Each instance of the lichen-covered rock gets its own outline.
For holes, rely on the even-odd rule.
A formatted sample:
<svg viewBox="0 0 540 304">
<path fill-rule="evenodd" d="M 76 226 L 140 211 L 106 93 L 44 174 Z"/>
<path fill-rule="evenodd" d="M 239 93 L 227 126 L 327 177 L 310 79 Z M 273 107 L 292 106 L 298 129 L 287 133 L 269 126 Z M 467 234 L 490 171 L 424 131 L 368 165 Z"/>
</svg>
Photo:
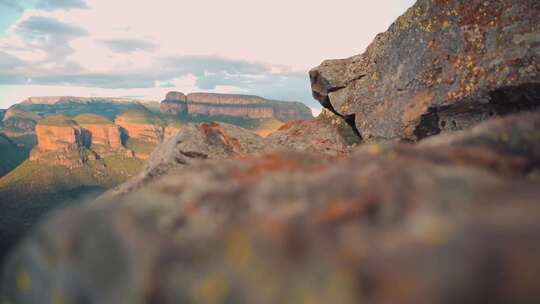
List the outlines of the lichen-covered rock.
<svg viewBox="0 0 540 304">
<path fill-rule="evenodd" d="M 489 1 L 475 0 L 466 2 L 455 0 L 419 0 L 384 33 L 377 36 L 364 54 L 341 60 L 327 60 L 310 72 L 313 94 L 323 106 L 339 114 L 358 130 L 365 141 L 396 140 L 416 140 L 442 132 L 464 129 L 493 116 L 538 108 L 540 101 L 540 7 L 537 0 L 519 0 L 515 1 L 499 0 Z"/>
<path fill-rule="evenodd" d="M 348 154 L 347 144 L 337 127 L 331 124 L 326 124 L 319 120 L 313 119 L 312 120 L 294 121 L 287 123 L 271 134 L 266 138 L 267 148 L 272 149 L 287 149 L 317 153 L 336 155 L 344 155 Z"/>
<path fill-rule="evenodd" d="M 350 160 L 301 152 L 275 153 L 244 157 L 240 160 L 211 160 L 195 162 L 155 179 L 125 197 L 115 197 L 67 210 L 49 220 L 11 256 L 3 281 L 3 301 L 11 303 L 95 303 L 395 303 L 537 303 L 540 297 L 536 282 L 540 279 L 540 268 L 536 258 L 540 255 L 540 206 L 540 187 L 529 174 L 538 164 L 540 113 L 490 121 L 468 132 L 414 144 L 369 145 L 359 148 Z M 212 126 L 213 140 L 225 142 L 221 133 Z M 182 144 L 180 133 L 168 145 Z M 222 148 L 222 153 L 235 153 L 232 148 Z M 171 155 L 163 158 L 169 163 Z"/>
<path fill-rule="evenodd" d="M 236 158 L 260 151 L 265 147 L 264 142 L 262 138 L 254 133 L 233 125 L 222 123 L 207 123 L 205 124 L 185 124 L 180 130 L 158 147 L 150 156 L 143 171 L 136 177 L 108 193 L 109 196 L 122 195 L 131 192 L 156 179 L 165 175 L 171 170 L 181 167 L 198 160 L 208 159 Z"/>
</svg>

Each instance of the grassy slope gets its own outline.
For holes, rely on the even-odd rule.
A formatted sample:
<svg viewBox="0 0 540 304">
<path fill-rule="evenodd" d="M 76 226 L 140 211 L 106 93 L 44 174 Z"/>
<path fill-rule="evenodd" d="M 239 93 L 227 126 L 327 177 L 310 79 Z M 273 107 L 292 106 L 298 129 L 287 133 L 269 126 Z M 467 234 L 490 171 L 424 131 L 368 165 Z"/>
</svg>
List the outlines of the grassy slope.
<svg viewBox="0 0 540 304">
<path fill-rule="evenodd" d="M 117 157 L 111 157 L 98 161 L 90 161 L 83 167 L 71 169 L 64 167 L 28 160 L 7 175 L 0 179 L 0 207 L 2 211 L 0 215 L 0 259 L 13 244 L 46 213 L 56 208 L 95 197 L 107 189 L 116 186 L 135 174 L 142 168 L 143 162 L 136 159 L 128 159 Z"/>
<path fill-rule="evenodd" d="M 102 125 L 112 125 L 113 123 L 112 121 L 102 116 L 95 114 L 89 113 L 86 113 L 78 115 L 72 119 L 78 124 L 83 124 Z"/>
<path fill-rule="evenodd" d="M 117 117 L 123 119 L 132 123 L 141 124 L 150 124 L 163 125 L 164 123 L 160 116 L 156 114 L 145 108 L 138 108 L 136 109 L 132 109 L 121 114 Z"/>
<path fill-rule="evenodd" d="M 4 175 L 15 168 L 25 160 L 28 156 L 28 152 L 24 149 L 17 146 L 17 143 L 9 139 L 2 134 L 0 134 L 0 177 L 4 176 Z"/>
</svg>

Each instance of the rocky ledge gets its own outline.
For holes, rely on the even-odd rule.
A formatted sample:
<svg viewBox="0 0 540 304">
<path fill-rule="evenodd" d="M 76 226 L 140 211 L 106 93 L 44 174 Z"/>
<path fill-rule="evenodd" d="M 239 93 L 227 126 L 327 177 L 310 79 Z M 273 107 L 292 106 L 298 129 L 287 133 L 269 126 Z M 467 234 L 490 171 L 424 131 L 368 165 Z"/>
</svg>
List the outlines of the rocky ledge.
<svg viewBox="0 0 540 304">
<path fill-rule="evenodd" d="M 171 115 L 186 114 L 199 115 L 244 117 L 256 119 L 269 118 L 274 118 L 283 121 L 288 121 L 302 119 L 309 119 L 313 117 L 310 109 L 302 103 L 298 102 L 289 102 L 270 100 L 261 97 L 249 95 L 220 94 L 208 93 L 194 93 L 186 95 L 180 92 L 169 92 L 164 100 L 161 104 L 161 113 Z"/>
<path fill-rule="evenodd" d="M 365 141 L 404 140 L 418 140 L 430 135 L 466 128 L 490 117 L 538 108 L 540 104 L 540 23 L 538 19 L 540 8 L 537 0 L 496 1 L 419 0 L 384 33 L 378 35 L 365 53 L 346 59 L 326 61 L 310 72 L 313 94 L 324 107 L 342 116 L 355 128 Z"/>
</svg>

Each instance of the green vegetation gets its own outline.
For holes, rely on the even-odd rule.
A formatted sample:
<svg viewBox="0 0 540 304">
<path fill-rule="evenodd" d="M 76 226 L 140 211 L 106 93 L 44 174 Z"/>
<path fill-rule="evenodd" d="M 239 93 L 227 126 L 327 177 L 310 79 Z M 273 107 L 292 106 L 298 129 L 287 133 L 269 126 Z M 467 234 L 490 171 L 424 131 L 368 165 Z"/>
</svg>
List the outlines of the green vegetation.
<svg viewBox="0 0 540 304">
<path fill-rule="evenodd" d="M 167 116 L 163 119 L 168 123 L 166 124 L 178 123 L 179 125 L 187 123 L 201 123 L 218 122 L 222 122 L 239 126 L 246 129 L 255 130 L 261 129 L 277 124 L 283 124 L 283 122 L 273 118 L 258 119 L 254 119 L 245 117 L 237 117 L 221 115 L 212 116 L 208 115 L 186 114 L 182 114 L 177 116 Z"/>
<path fill-rule="evenodd" d="M 156 144 L 149 142 L 141 140 L 130 138 L 128 138 L 126 142 L 126 148 L 127 148 L 133 151 L 137 154 L 150 155 L 154 150 L 157 146 Z"/>
<path fill-rule="evenodd" d="M 163 125 L 162 119 L 157 115 L 153 113 L 149 110 L 145 108 L 138 108 L 136 109 L 132 109 L 125 112 L 119 115 L 118 118 L 124 119 L 132 123 L 141 124 L 146 124 Z"/>
<path fill-rule="evenodd" d="M 348 145 L 359 144 L 361 143 L 361 139 L 353 130 L 351 126 L 350 126 L 341 118 L 332 114 L 332 116 L 328 115 L 324 115 L 320 114 L 316 119 L 324 123 L 329 124 L 335 125 L 338 129 L 339 132 L 345 140 Z"/>
<path fill-rule="evenodd" d="M 102 116 L 95 114 L 88 113 L 84 113 L 84 114 L 77 115 L 73 120 L 79 124 L 83 124 L 102 125 L 112 125 L 113 123 L 112 121 Z"/>
<path fill-rule="evenodd" d="M 110 157 L 100 160 L 90 161 L 78 167 L 71 168 L 42 161 L 26 161 L 8 174 L 0 179 L 0 207 L 2 211 L 0 222 L 0 260 L 7 250 L 40 219 L 49 212 L 60 207 L 77 204 L 94 198 L 108 189 L 118 185 L 137 173 L 142 167 L 143 161 L 133 158 Z"/>
<path fill-rule="evenodd" d="M 39 125 L 50 126 L 63 127 L 67 127 L 76 125 L 75 121 L 74 121 L 63 115 L 53 115 L 55 116 L 50 116 L 39 121 L 38 123 Z"/>
<path fill-rule="evenodd" d="M 28 151 L 20 147 L 13 141 L 3 134 L 0 134 L 0 177 L 11 171 L 24 161 L 28 156 Z"/>
</svg>

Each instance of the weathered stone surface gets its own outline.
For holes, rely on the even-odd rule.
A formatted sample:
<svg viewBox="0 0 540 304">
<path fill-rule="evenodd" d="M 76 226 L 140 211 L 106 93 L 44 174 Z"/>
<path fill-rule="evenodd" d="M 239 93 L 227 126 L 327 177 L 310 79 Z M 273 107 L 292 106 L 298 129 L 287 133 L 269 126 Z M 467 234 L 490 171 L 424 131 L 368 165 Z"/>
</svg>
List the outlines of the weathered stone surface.
<svg viewBox="0 0 540 304">
<path fill-rule="evenodd" d="M 269 100 L 261 97 L 249 95 L 224 94 L 208 93 L 193 93 L 186 95 L 179 92 L 169 92 L 166 98 L 161 105 L 161 113 L 174 115 L 183 114 L 218 116 L 227 116 L 251 118 L 255 119 L 274 118 L 284 121 L 312 118 L 311 110 L 303 104 L 298 102 L 288 102 Z"/>
<path fill-rule="evenodd" d="M 174 125 L 170 124 L 165 127 L 165 132 L 164 136 L 165 140 L 166 140 L 170 138 L 176 134 L 182 127 L 183 126 L 178 125 Z"/>
<path fill-rule="evenodd" d="M 310 72 L 313 94 L 323 106 L 343 116 L 355 126 L 365 141 L 396 140 L 416 140 L 438 133 L 466 128 L 490 117 L 537 108 L 540 103 L 540 30 L 540 5 L 536 0 L 496 1 L 419 0 L 384 33 L 378 35 L 364 54 L 341 60 L 328 60 Z"/>
<path fill-rule="evenodd" d="M 3 300 L 13 303 L 81 303 L 306 303 L 516 303 L 537 303 L 540 297 L 536 282 L 540 279 L 537 258 L 540 254 L 540 207 L 538 200 L 540 189 L 530 174 L 538 164 L 540 114 L 529 114 L 488 122 L 468 132 L 412 144 L 369 145 L 362 147 L 349 159 L 339 160 L 334 157 L 295 152 L 248 156 L 238 160 L 211 160 L 195 162 L 152 181 L 134 193 L 67 210 L 48 221 L 10 257 L 3 283 Z M 220 142 L 228 141 L 212 126 L 207 126 Z M 171 155 L 155 161 L 169 163 L 175 156 Z M 223 148 L 220 153 L 235 153 L 232 148 Z M 179 143 L 171 139 L 169 145 Z"/>
<path fill-rule="evenodd" d="M 167 174 L 170 170 L 187 165 L 195 161 L 211 159 L 240 158 L 262 152 L 271 152 L 283 150 L 306 151 L 327 155 L 345 157 L 351 152 L 344 139 L 335 127 L 317 120 L 289 122 L 279 130 L 264 138 L 251 131 L 229 124 L 221 123 L 187 124 L 182 126 L 179 131 L 167 140 L 154 151 L 147 162 L 145 170 L 136 177 L 108 193 L 108 195 L 123 195 L 140 188 L 145 184 Z"/>
<path fill-rule="evenodd" d="M 287 123 L 278 130 L 269 135 L 266 139 L 267 144 L 267 148 L 276 149 L 287 149 L 317 153 L 336 155 L 348 155 L 347 144 L 337 128 L 331 124 L 326 124 L 318 120 L 314 120 L 295 121 Z"/>
<path fill-rule="evenodd" d="M 204 124 L 186 124 L 174 135 L 156 149 L 151 155 L 144 170 L 136 177 L 108 193 L 108 195 L 122 195 L 140 188 L 149 182 L 164 175 L 171 170 L 178 167 L 182 167 L 194 161 L 205 159 L 237 158 L 260 151 L 264 148 L 264 143 L 263 139 L 254 133 L 233 125 L 222 123 L 208 123 Z"/>
</svg>

